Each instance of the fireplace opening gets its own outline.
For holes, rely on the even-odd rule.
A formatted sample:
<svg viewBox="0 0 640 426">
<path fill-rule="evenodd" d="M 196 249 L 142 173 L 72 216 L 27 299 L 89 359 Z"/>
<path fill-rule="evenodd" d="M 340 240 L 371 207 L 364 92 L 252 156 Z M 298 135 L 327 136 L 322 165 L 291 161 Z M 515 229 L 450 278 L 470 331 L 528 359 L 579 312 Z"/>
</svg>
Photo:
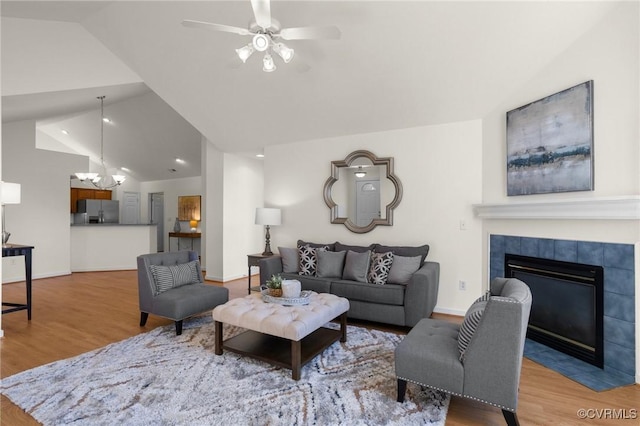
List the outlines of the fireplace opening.
<svg viewBox="0 0 640 426">
<path fill-rule="evenodd" d="M 528 338 L 601 368 L 604 364 L 603 345 L 603 268 L 599 266 L 589 265 L 522 256 L 505 253 L 505 276 L 519 279 L 528 285 L 532 294 L 532 304 L 527 334 Z"/>
</svg>

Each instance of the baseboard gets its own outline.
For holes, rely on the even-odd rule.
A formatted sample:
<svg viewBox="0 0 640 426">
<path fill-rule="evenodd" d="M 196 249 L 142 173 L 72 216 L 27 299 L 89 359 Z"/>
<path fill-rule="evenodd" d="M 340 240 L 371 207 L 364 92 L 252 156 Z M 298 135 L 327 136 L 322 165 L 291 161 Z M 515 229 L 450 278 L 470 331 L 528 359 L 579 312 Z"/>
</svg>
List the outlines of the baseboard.
<svg viewBox="0 0 640 426">
<path fill-rule="evenodd" d="M 56 272 L 45 274 L 36 274 L 32 275 L 32 280 L 47 278 L 51 278 L 61 276 L 71 275 L 72 271 L 59 271 L 61 272 Z M 3 278 L 2 284 L 8 284 L 17 282 L 21 282 L 25 281 L 24 275 L 22 276 L 18 276 L 8 277 L 5 281 Z"/>
<path fill-rule="evenodd" d="M 444 308 L 440 307 L 435 307 L 433 312 L 450 315 L 460 316 L 464 317 L 466 313 L 466 311 L 457 309 Z"/>
</svg>

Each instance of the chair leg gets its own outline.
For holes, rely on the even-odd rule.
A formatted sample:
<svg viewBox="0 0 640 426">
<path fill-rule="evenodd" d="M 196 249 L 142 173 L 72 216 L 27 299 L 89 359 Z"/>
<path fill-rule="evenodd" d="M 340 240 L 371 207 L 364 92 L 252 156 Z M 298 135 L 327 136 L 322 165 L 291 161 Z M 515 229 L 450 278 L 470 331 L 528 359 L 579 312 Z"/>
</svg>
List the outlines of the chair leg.
<svg viewBox="0 0 640 426">
<path fill-rule="evenodd" d="M 398 378 L 397 381 L 397 402 L 401 402 L 400 403 L 404 402 L 405 395 L 406 391 L 407 383 L 406 381 Z"/>
<path fill-rule="evenodd" d="M 148 316 L 149 314 L 145 312 L 141 312 L 140 322 L 140 326 L 145 326 L 146 322 L 147 322 Z"/>
<path fill-rule="evenodd" d="M 175 321 L 176 335 L 181 335 L 182 333 L 183 320 L 178 320 L 180 321 Z"/>
<path fill-rule="evenodd" d="M 519 422 L 516 414 L 517 413 L 506 410 L 503 409 L 502 412 L 508 426 L 519 426 Z"/>
</svg>

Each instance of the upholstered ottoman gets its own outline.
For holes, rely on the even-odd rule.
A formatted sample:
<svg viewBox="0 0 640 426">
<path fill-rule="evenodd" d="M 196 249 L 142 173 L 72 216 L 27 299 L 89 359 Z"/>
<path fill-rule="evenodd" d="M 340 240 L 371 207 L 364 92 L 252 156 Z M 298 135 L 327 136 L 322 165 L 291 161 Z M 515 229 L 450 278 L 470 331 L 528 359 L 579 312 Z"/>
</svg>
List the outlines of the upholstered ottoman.
<svg viewBox="0 0 640 426">
<path fill-rule="evenodd" d="M 263 302 L 261 294 L 255 293 L 242 298 L 233 299 L 213 309 L 212 314 L 215 324 L 215 353 L 220 356 L 224 349 L 261 360 L 272 364 L 291 369 L 293 380 L 299 380 L 301 367 L 337 340 L 346 342 L 346 314 L 349 309 L 349 300 L 327 293 L 312 293 L 308 305 L 296 306 L 285 306 L 275 303 Z M 234 325 L 248 330 L 223 342 L 222 323 Z M 340 330 L 321 327 L 327 323 L 340 317 Z"/>
</svg>

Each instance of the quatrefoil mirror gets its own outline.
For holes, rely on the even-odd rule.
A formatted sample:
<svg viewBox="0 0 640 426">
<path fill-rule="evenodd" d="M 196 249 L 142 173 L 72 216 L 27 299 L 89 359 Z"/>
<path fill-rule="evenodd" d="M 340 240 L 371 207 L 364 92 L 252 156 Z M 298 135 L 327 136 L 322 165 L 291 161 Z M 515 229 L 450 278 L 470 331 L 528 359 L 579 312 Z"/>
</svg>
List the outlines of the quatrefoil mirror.
<svg viewBox="0 0 640 426">
<path fill-rule="evenodd" d="M 331 224 L 344 224 L 346 228 L 355 233 L 365 233 L 371 231 L 377 226 L 391 226 L 393 222 L 393 211 L 401 201 L 402 195 L 402 187 L 401 183 L 394 173 L 394 163 L 392 157 L 379 158 L 368 150 L 359 150 L 351 153 L 343 160 L 331 161 L 331 175 L 324 184 L 324 201 L 330 209 Z"/>
</svg>

